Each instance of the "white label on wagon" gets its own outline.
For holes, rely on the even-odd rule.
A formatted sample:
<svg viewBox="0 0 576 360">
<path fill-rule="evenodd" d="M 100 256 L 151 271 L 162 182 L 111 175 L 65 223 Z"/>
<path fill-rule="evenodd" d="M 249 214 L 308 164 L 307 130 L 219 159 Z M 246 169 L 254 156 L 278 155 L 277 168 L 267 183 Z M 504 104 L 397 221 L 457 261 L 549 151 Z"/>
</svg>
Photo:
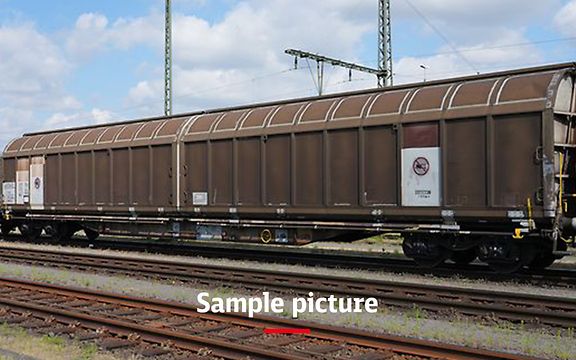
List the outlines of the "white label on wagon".
<svg viewBox="0 0 576 360">
<path fill-rule="evenodd" d="M 2 187 L 3 203 L 7 205 L 12 205 L 16 203 L 16 183 L 14 182 L 4 182 Z"/>
<path fill-rule="evenodd" d="M 193 205 L 204 205 L 204 206 L 208 205 L 208 193 L 206 192 L 193 192 L 192 195 Z"/>
<path fill-rule="evenodd" d="M 40 157 L 32 158 L 32 162 L 30 165 L 30 200 L 31 208 L 40 210 L 44 209 L 44 158 Z"/>
<path fill-rule="evenodd" d="M 440 148 L 436 147 L 427 147 L 423 148 L 408 148 L 402 150 L 402 206 L 440 206 L 440 194 L 441 190 L 440 173 Z"/>
<path fill-rule="evenodd" d="M 16 202 L 21 205 L 29 202 L 29 171 L 17 171 L 17 197 Z"/>
</svg>

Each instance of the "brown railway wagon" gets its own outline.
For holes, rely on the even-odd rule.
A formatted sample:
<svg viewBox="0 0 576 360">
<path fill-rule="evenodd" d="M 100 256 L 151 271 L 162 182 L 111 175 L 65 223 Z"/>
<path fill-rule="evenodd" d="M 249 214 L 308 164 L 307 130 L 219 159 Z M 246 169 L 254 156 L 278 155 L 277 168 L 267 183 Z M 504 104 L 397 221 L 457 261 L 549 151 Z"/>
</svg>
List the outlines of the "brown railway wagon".
<svg viewBox="0 0 576 360">
<path fill-rule="evenodd" d="M 572 176 L 574 165 L 575 64 L 570 63 L 403 86 L 217 110 L 90 127 L 27 134 L 9 143 L 3 154 L 3 231 L 8 232 L 17 226 L 32 237 L 43 231 L 63 239 L 82 228 L 93 238 L 99 233 L 116 233 L 273 242 L 298 242 L 371 232 L 396 231 L 404 233 L 404 252 L 424 264 L 433 265 L 450 258 L 458 262 L 469 262 L 478 255 L 497 269 L 508 270 L 524 265 L 542 266 L 552 262 L 566 249 L 564 239 L 572 235 L 576 191 Z"/>
</svg>

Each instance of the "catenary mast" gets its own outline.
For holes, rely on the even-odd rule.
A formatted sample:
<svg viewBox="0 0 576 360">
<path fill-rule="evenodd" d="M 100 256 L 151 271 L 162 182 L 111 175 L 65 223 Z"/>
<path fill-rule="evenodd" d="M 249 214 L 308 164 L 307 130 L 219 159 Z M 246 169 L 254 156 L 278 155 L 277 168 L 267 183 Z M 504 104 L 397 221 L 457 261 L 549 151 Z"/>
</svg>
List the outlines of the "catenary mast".
<svg viewBox="0 0 576 360">
<path fill-rule="evenodd" d="M 165 82 L 164 95 L 164 115 L 169 117 L 172 113 L 172 30 L 171 7 L 171 0 L 166 0 L 165 27 L 165 74 L 164 78 Z"/>
<path fill-rule="evenodd" d="M 297 58 L 310 59 L 316 61 L 317 67 L 317 78 L 315 81 L 319 95 L 323 95 L 324 64 L 328 63 L 334 66 L 338 66 L 343 67 L 349 70 L 349 76 L 351 79 L 351 71 L 354 70 L 373 74 L 377 76 L 377 83 L 378 87 L 387 87 L 393 85 L 392 53 L 391 32 L 391 23 L 390 0 L 378 0 L 379 9 L 378 18 L 378 69 L 375 69 L 329 57 L 300 50 L 292 49 L 288 49 L 284 52 L 295 57 L 295 67 L 297 67 Z"/>
<path fill-rule="evenodd" d="M 378 83 L 379 87 L 393 86 L 392 56 L 391 27 L 390 0 L 379 0 L 379 34 L 378 39 L 379 43 L 378 62 L 379 69 L 383 75 L 378 77 Z"/>
</svg>

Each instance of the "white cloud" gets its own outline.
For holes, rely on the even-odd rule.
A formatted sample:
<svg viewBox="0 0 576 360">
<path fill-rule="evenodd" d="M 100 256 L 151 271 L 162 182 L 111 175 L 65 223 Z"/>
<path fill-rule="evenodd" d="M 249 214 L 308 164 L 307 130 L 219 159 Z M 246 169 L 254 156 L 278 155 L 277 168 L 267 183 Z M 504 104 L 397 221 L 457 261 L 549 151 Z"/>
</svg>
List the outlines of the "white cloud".
<svg viewBox="0 0 576 360">
<path fill-rule="evenodd" d="M 67 48 L 69 52 L 81 58 L 88 58 L 98 51 L 102 50 L 106 45 L 108 41 L 106 34 L 105 34 L 108 23 L 108 19 L 104 15 L 93 13 L 86 13 L 81 15 L 80 15 L 76 22 L 74 32 L 67 38 Z"/>
<path fill-rule="evenodd" d="M 101 109 L 95 108 L 90 111 L 92 117 L 94 118 L 94 122 L 97 124 L 101 124 L 110 123 L 113 118 L 113 114 L 109 111 L 103 110 Z"/>
<path fill-rule="evenodd" d="M 177 16 L 173 23 L 176 30 L 174 47 L 176 61 L 184 67 L 197 66 L 214 69 L 231 68 L 237 69 L 266 66 L 270 69 L 290 62 L 283 52 L 286 48 L 293 47 L 346 58 L 354 57 L 363 37 L 374 29 L 376 17 L 372 23 L 361 21 L 362 17 L 346 11 L 351 8 L 350 2 L 336 1 L 310 2 L 304 7 L 294 6 L 293 1 L 263 1 L 258 0 L 243 2 L 227 14 L 221 22 L 212 24 L 192 16 Z"/>
<path fill-rule="evenodd" d="M 556 0 L 552 0 L 528 3 L 524 0 L 469 0 L 465 1 L 457 0 L 404 0 L 397 2 L 406 4 L 409 2 L 428 17 L 433 18 L 440 18 L 446 20 L 451 20 L 469 24 L 471 21 L 475 23 L 482 23 L 489 25 L 506 23 L 513 24 L 524 24 L 526 19 L 541 15 L 546 12 L 550 11 L 562 1 Z M 401 7 L 407 12 L 416 16 L 406 5 Z M 514 13 L 513 17 L 509 16 Z"/>
<path fill-rule="evenodd" d="M 562 7 L 559 11 L 554 18 L 554 25 L 564 34 L 568 36 L 576 36 L 576 0 L 572 0 Z"/>
<path fill-rule="evenodd" d="M 309 76 L 301 72 L 285 76 L 279 75 L 271 81 L 259 79 L 262 74 L 278 74 L 290 67 L 292 60 L 282 52 L 291 47 L 320 53 L 352 61 L 356 61 L 366 36 L 375 37 L 377 18 L 377 2 L 370 0 L 332 0 L 308 2 L 305 6 L 296 6 L 292 0 L 246 0 L 237 3 L 218 21 L 212 22 L 196 16 L 175 13 L 173 21 L 174 47 L 174 89 L 175 109 L 188 110 L 280 98 L 284 96 L 301 96 L 314 94 L 309 90 L 314 86 Z M 516 62 L 536 62 L 540 58 L 536 48 L 478 50 L 500 44 L 526 41 L 524 34 L 526 23 L 551 11 L 550 4 L 535 3 L 528 5 L 522 0 L 410 0 L 412 4 L 449 38 L 464 54 L 478 71 L 485 71 Z M 101 51 L 124 50 L 143 45 L 153 49 L 161 57 L 163 49 L 163 14 L 157 10 L 144 17 L 122 18 L 112 21 L 100 14 L 88 13 L 81 15 L 67 41 L 67 51 L 81 58 L 90 57 Z M 140 80 L 128 91 L 125 103 L 128 107 L 138 107 L 134 116 L 161 113 L 163 91 L 162 64 L 158 63 L 154 69 L 146 66 L 148 74 L 139 73 Z M 455 74 L 474 72 L 461 57 L 454 54 L 442 54 L 420 58 L 408 57 L 397 60 L 396 68 L 398 82 L 418 80 L 420 62 L 430 64 L 430 77 L 440 77 Z M 327 70 L 328 90 L 332 91 L 374 86 L 375 81 L 366 74 L 354 75 L 359 81 L 346 83 L 347 72 L 340 70 Z M 420 16 L 403 1 L 392 3 L 395 23 L 413 19 L 421 30 L 437 37 Z M 188 6 L 202 6 L 203 1 L 190 0 Z M 556 4 L 561 0 L 549 0 Z"/>
<path fill-rule="evenodd" d="M 77 113 L 71 114 L 59 113 L 55 113 L 47 119 L 45 123 L 45 126 L 47 129 L 65 127 L 70 127 L 72 123 L 76 121 L 80 118 L 81 114 Z"/>
<path fill-rule="evenodd" d="M 117 49 L 126 50 L 134 46 L 143 44 L 160 46 L 163 42 L 163 19 L 161 15 L 156 13 L 152 13 L 146 17 L 134 18 L 120 18 L 111 23 L 108 18 L 104 15 L 96 13 L 83 13 L 77 20 L 74 29 L 68 33 L 66 44 L 66 49 L 73 57 L 84 60 L 92 57 L 102 51 Z"/>
<path fill-rule="evenodd" d="M 174 18 L 174 54 L 175 58 L 174 95 L 177 110 L 199 109 L 314 94 L 313 83 L 309 75 L 304 71 L 262 80 L 261 74 L 278 74 L 290 67 L 292 60 L 283 53 L 284 49 L 291 47 L 355 61 L 367 36 L 375 37 L 377 14 L 377 2 L 370 0 L 336 0 L 308 2 L 305 7 L 296 5 L 290 0 L 249 0 L 240 2 L 215 24 L 191 15 L 176 14 Z M 550 13 L 559 0 L 550 0 L 555 4 L 532 3 L 528 5 L 522 0 L 410 0 L 464 55 L 458 57 L 447 44 L 438 50 L 444 54 L 429 56 L 400 58 L 395 62 L 396 83 L 419 81 L 423 75 L 419 65 L 425 63 L 430 67 L 427 78 L 438 78 L 534 64 L 544 59 L 535 46 L 507 48 L 497 46 L 526 42 L 526 24 L 541 21 L 542 15 Z M 159 108 L 155 104 L 161 105 L 163 86 L 161 71 L 155 71 L 156 75 L 148 77 L 130 89 L 127 102 L 132 106 L 142 106 L 149 110 Z M 375 80 L 367 74 L 354 74 L 355 82 L 347 83 L 347 71 L 327 69 L 327 91 L 336 91 L 375 86 Z M 425 21 L 403 1 L 393 2 L 393 15 L 396 22 L 411 20 L 424 32 L 436 37 Z M 143 21 L 141 33 L 149 31 L 151 20 Z M 307 66 L 302 60 L 300 66 Z M 154 41 L 153 46 L 161 47 Z"/>
<path fill-rule="evenodd" d="M 225 3 L 234 5 L 217 20 L 211 21 L 192 15 L 195 7 L 207 4 L 207 0 L 182 0 L 176 8 L 187 11 L 174 13 L 174 97 L 175 111 L 186 111 L 316 94 L 306 61 L 300 60 L 300 71 L 289 71 L 293 60 L 282 52 L 287 48 L 302 49 L 352 61 L 360 61 L 369 40 L 374 42 L 373 61 L 376 57 L 377 0 L 331 0 L 300 2 L 289 0 L 248 0 Z M 63 29 L 58 33 L 64 40 L 61 46 L 29 24 L 14 28 L 0 28 L 0 109 L 7 104 L 8 99 L 17 106 L 53 112 L 52 116 L 42 122 L 42 126 L 57 127 L 109 122 L 121 113 L 139 117 L 162 113 L 163 81 L 163 7 L 159 7 L 145 16 L 115 19 L 96 12 L 88 12 L 79 16 L 72 29 Z M 508 44 L 528 42 L 527 31 L 536 24 L 549 25 L 549 19 L 558 11 L 553 25 L 567 34 L 576 34 L 571 26 L 576 18 L 576 0 L 572 1 L 559 11 L 562 0 L 550 0 L 546 2 L 527 2 L 522 0 L 410 0 L 462 53 L 480 72 L 541 62 L 545 58 L 535 46 L 503 47 Z M 83 108 L 82 104 L 64 90 L 65 80 L 73 70 L 104 52 L 113 52 L 119 56 L 131 56 L 129 52 L 137 47 L 145 47 L 156 54 L 157 58 L 147 58 L 130 70 L 136 79 L 133 86 L 125 91 L 124 104 L 128 109 L 111 112 L 90 106 Z M 418 65 L 426 63 L 428 79 L 474 73 L 473 69 L 444 43 L 436 55 L 403 57 L 395 61 L 396 83 L 422 80 L 423 72 Z M 432 41 L 443 44 L 438 35 L 402 0 L 392 2 L 393 23 L 420 33 L 414 41 Z M 326 84 L 328 92 L 375 86 L 375 79 L 368 74 L 354 73 L 352 82 L 347 82 L 347 71 L 326 66 Z M 21 117 L 11 108 L 3 111 L 12 118 Z"/>
<path fill-rule="evenodd" d="M 65 59 L 60 50 L 49 38 L 38 32 L 32 24 L 25 24 L 14 27 L 0 26 L 0 72 L 2 79 L 0 83 L 0 96 L 7 97 L 40 96 L 58 89 L 62 86 L 63 78 L 71 71 L 71 64 Z"/>
<path fill-rule="evenodd" d="M 377 2 L 370 0 L 349 1 L 341 0 L 309 2 L 306 7 L 294 6 L 294 1 L 284 0 L 269 1 L 249 0 L 240 3 L 226 14 L 220 22 L 212 23 L 200 18 L 178 14 L 174 17 L 174 42 L 175 70 L 174 97 L 177 110 L 201 109 L 315 94 L 314 85 L 307 71 L 295 72 L 262 79 L 261 74 L 278 74 L 290 67 L 292 60 L 284 54 L 284 49 L 291 47 L 354 61 L 358 55 L 358 50 L 366 36 L 375 36 Z M 429 79 L 494 70 L 512 64 L 536 63 L 542 59 L 535 47 L 497 48 L 502 45 L 527 42 L 522 24 L 549 10 L 544 5 L 526 6 L 522 0 L 473 0 L 464 2 L 455 0 L 428 1 L 412 0 L 413 4 L 436 26 L 447 32 L 447 36 L 464 55 L 458 56 L 447 45 L 439 51 L 447 53 L 433 56 L 400 58 L 395 64 L 396 84 L 422 80 L 420 64 L 425 63 L 430 67 L 427 75 Z M 161 106 L 163 83 L 160 76 L 136 84 L 129 92 L 128 104 L 145 107 L 147 111 Z M 373 87 L 376 82 L 371 75 L 354 73 L 353 82 L 347 82 L 347 71 L 327 68 L 326 73 L 326 85 L 328 92 Z M 395 21 L 418 18 L 417 24 L 424 32 L 431 31 L 426 22 L 403 2 L 396 2 L 393 8 Z M 509 15 L 512 11 L 516 14 L 511 22 Z M 308 66 L 302 59 L 299 66 Z"/>
<path fill-rule="evenodd" d="M 352 4 L 348 1 L 337 0 L 308 3 L 306 7 L 294 6 L 293 1 L 283 0 L 271 1 L 251 0 L 238 3 L 219 22 L 211 23 L 197 16 L 174 14 L 174 88 L 175 110 L 202 109 L 227 105 L 275 99 L 288 96 L 305 96 L 314 94 L 309 89 L 314 86 L 307 72 L 302 71 L 289 74 L 284 73 L 292 66 L 292 59 L 284 54 L 284 50 L 291 47 L 318 52 L 351 60 L 357 57 L 357 51 L 366 35 L 373 31 L 377 19 L 374 11 L 377 7 L 375 2 L 364 0 Z M 143 111 L 157 109 L 156 105 L 150 105 L 152 101 L 161 106 L 163 90 L 162 71 L 155 71 L 155 75 L 139 82 L 130 89 L 127 99 L 127 106 L 142 106 Z M 154 13 L 148 19 L 137 22 L 142 28 L 137 33 L 147 33 L 151 23 L 159 21 Z M 154 46 L 161 54 L 163 41 L 155 41 L 153 36 L 149 36 L 149 46 Z M 373 21 L 367 22 L 365 17 L 371 17 Z M 133 39 L 133 44 L 138 44 L 139 40 Z M 268 78 L 267 74 L 277 74 Z"/>
<path fill-rule="evenodd" d="M 104 16 L 100 14 L 94 13 L 87 13 L 80 15 L 76 22 L 76 29 L 84 31 L 85 30 L 102 30 L 106 28 L 108 24 L 108 19 Z"/>
<path fill-rule="evenodd" d="M 438 79 L 464 75 L 471 75 L 477 72 L 484 72 L 536 65 L 543 61 L 543 56 L 534 45 L 529 45 L 509 48 L 508 44 L 530 44 L 521 32 L 511 30 L 501 33 L 499 40 L 479 43 L 472 46 L 462 46 L 457 48 L 459 54 L 447 46 L 440 49 L 438 55 L 419 57 L 405 57 L 398 60 L 395 65 L 394 71 L 396 75 L 394 83 L 405 83 L 422 81 L 425 75 L 428 80 Z M 424 65 L 427 69 L 422 69 L 419 65 Z"/>
<path fill-rule="evenodd" d="M 14 107 L 0 106 L 0 151 L 3 150 L 5 144 L 6 144 L 11 140 L 25 132 L 36 130 L 34 123 L 34 111 L 31 109 L 25 109 Z"/>
<path fill-rule="evenodd" d="M 69 112 L 58 112 L 51 115 L 44 123 L 44 129 L 66 128 L 82 126 L 89 124 L 102 124 L 110 122 L 114 119 L 113 113 L 109 111 L 97 108 L 93 108 L 91 111 Z"/>
<path fill-rule="evenodd" d="M 403 0 L 392 2 L 393 10 L 393 16 L 398 16 L 407 19 L 414 19 L 424 26 L 424 21 L 409 4 L 410 3 L 430 21 L 464 43 L 467 39 L 474 40 L 482 34 L 493 36 L 497 35 L 501 28 L 513 28 L 524 27 L 531 22 L 540 22 L 553 15 L 554 11 L 562 2 L 561 0 L 533 1 L 517 0 Z"/>
<path fill-rule="evenodd" d="M 244 67 L 257 66 L 267 60 L 273 61 L 285 57 L 282 50 L 291 46 L 302 46 L 311 50 L 342 55 L 343 50 L 350 56 L 354 54 L 354 45 L 358 45 L 363 35 L 373 30 L 377 19 L 374 13 L 372 24 L 365 21 L 366 14 L 377 7 L 369 0 L 362 0 L 356 4 L 341 0 L 333 0 L 309 3 L 306 7 L 294 6 L 293 1 L 283 0 L 269 1 L 250 0 L 240 2 L 226 14 L 223 20 L 213 24 L 204 19 L 195 16 L 176 13 L 173 17 L 174 56 L 176 61 L 183 65 L 190 65 L 214 68 Z M 100 51 L 115 49 L 129 49 L 143 44 L 162 52 L 164 43 L 164 18 L 162 13 L 152 11 L 148 16 L 135 18 L 121 18 L 112 22 L 102 14 L 90 13 L 83 14 L 77 19 L 75 28 L 69 34 L 66 44 L 67 50 L 73 55 L 82 58 L 89 58 Z"/>
<path fill-rule="evenodd" d="M 135 114 L 155 113 L 153 112 L 160 113 L 163 105 L 161 102 L 163 92 L 164 82 L 158 79 L 153 80 L 145 80 L 140 82 L 129 90 L 126 101 L 126 106 L 130 108 L 136 108 Z"/>
<path fill-rule="evenodd" d="M 4 25 L 0 26 L 0 147 L 11 139 L 20 135 L 25 132 L 38 130 L 41 126 L 35 117 L 39 112 L 67 111 L 81 108 L 80 102 L 73 96 L 67 94 L 64 87 L 65 81 L 72 71 L 74 67 L 64 56 L 61 50 L 52 39 L 38 31 L 34 25 L 29 23 L 10 26 Z"/>
</svg>

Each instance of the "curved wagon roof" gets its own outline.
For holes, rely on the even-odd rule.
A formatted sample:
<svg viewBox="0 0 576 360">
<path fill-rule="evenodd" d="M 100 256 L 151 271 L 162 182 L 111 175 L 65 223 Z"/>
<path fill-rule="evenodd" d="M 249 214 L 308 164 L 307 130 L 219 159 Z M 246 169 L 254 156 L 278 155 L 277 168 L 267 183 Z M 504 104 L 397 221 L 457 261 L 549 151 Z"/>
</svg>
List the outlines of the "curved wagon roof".
<svg viewBox="0 0 576 360">
<path fill-rule="evenodd" d="M 97 148 L 141 146 L 179 141 L 192 141 L 240 136 L 254 136 L 295 131 L 311 131 L 328 128 L 397 123 L 444 119 L 467 118 L 496 114 L 540 112 L 550 109 L 559 112 L 574 112 L 573 75 L 576 70 L 576 62 L 549 66 L 397 86 L 384 89 L 375 89 L 317 97 L 184 114 L 87 127 L 30 133 L 14 140 L 7 145 L 3 156 L 9 157 L 34 155 L 56 152 L 88 151 Z"/>
</svg>

